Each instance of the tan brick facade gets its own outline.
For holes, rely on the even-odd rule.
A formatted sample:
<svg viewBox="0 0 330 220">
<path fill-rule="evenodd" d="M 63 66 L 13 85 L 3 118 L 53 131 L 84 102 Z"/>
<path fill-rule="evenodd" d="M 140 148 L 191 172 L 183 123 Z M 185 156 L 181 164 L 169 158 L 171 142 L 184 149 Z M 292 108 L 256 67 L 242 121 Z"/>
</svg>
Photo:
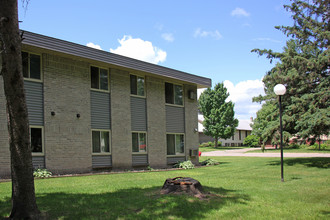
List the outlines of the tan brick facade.
<svg viewBox="0 0 330 220">
<path fill-rule="evenodd" d="M 163 80 L 152 77 L 146 77 L 147 101 L 147 108 L 148 130 L 148 146 L 149 160 L 150 166 L 154 168 L 161 167 L 166 167 L 166 138 L 165 105 L 164 84 Z"/>
<path fill-rule="evenodd" d="M 6 102 L 4 93 L 3 88 L 3 80 L 1 76 L 0 77 L 0 179 L 4 176 L 10 176 L 10 153 L 9 149 L 8 130 L 7 123 L 6 106 Z"/>
<path fill-rule="evenodd" d="M 91 169 L 91 125 L 90 108 L 90 86 L 89 63 L 77 61 L 76 60 L 48 54 L 43 54 L 43 65 L 44 101 L 44 118 L 45 123 L 44 127 L 45 151 L 45 162 L 47 169 L 57 172 L 83 172 Z M 51 116 L 51 111 L 55 111 L 55 116 Z M 77 114 L 80 114 L 80 118 L 77 118 Z"/>
<path fill-rule="evenodd" d="M 112 143 L 112 158 L 113 168 L 117 169 L 118 168 L 131 168 L 132 164 L 132 141 L 130 111 L 130 82 L 129 73 L 126 71 L 121 71 L 117 69 L 111 69 L 111 78 L 111 116 L 112 124 L 111 129 L 112 133 L 111 137 Z"/>
<path fill-rule="evenodd" d="M 110 134 L 112 162 L 112 169 L 132 169 L 132 142 L 130 96 L 130 72 L 122 70 L 118 67 L 114 68 L 110 65 L 70 56 L 50 52 L 45 50 L 37 49 L 37 53 L 41 54 L 42 62 L 44 109 L 44 149 L 45 165 L 47 169 L 55 173 L 71 173 L 88 172 L 92 170 L 91 99 L 90 65 L 100 66 L 110 70 L 111 129 Z M 166 129 L 165 96 L 165 83 L 167 79 L 157 76 L 145 75 L 145 84 L 147 113 L 147 146 L 149 167 L 158 168 L 163 168 L 167 166 Z M 184 85 L 185 143 L 185 155 L 189 160 L 189 149 L 198 149 L 198 134 L 194 131 L 197 126 L 197 100 L 191 100 L 187 98 L 188 90 L 197 93 L 196 85 Z M 10 166 L 5 101 L 2 78 L 0 76 L 0 176 L 10 174 Z M 193 157 L 191 161 L 198 162 L 198 157 Z M 144 75 L 140 71 L 138 75 Z M 55 111 L 55 115 L 50 114 Z M 76 114 L 80 114 L 79 119 Z"/>
<path fill-rule="evenodd" d="M 189 158 L 192 162 L 196 164 L 199 160 L 198 156 L 189 157 L 189 150 L 198 150 L 199 145 L 198 144 L 199 139 L 198 130 L 198 107 L 197 100 L 195 99 L 190 99 L 186 97 L 189 95 L 186 95 L 185 98 L 185 141 L 186 141 L 185 145 L 187 158 Z M 189 93 L 190 91 L 194 92 L 195 95 L 197 91 L 197 90 L 196 86 L 190 86 L 186 85 L 185 88 L 185 94 L 190 94 Z"/>
</svg>

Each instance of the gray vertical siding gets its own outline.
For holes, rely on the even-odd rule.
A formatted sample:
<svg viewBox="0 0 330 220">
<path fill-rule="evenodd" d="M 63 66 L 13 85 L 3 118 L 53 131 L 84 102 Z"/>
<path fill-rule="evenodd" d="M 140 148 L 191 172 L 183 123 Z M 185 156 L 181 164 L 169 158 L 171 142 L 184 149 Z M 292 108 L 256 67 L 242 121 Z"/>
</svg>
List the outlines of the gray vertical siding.
<svg viewBox="0 0 330 220">
<path fill-rule="evenodd" d="M 29 121 L 30 125 L 36 125 L 43 126 L 44 124 L 44 118 L 43 97 L 43 85 L 41 82 L 25 81 L 24 80 L 24 85 L 26 96 L 26 102 L 27 104 Z"/>
<path fill-rule="evenodd" d="M 44 156 L 32 156 L 32 161 L 33 167 L 34 169 L 43 168 L 41 169 L 45 168 L 45 160 Z"/>
<path fill-rule="evenodd" d="M 146 154 L 142 154 L 144 155 L 132 155 L 132 165 L 135 166 L 139 166 L 148 165 L 148 155 Z"/>
<path fill-rule="evenodd" d="M 91 125 L 92 129 L 110 129 L 111 122 L 110 117 L 110 94 L 108 93 L 101 92 L 95 91 L 91 91 Z"/>
<path fill-rule="evenodd" d="M 146 107 L 146 99 L 144 98 L 135 97 L 131 97 L 131 127 L 132 131 L 145 131 L 147 130 Z"/>
<path fill-rule="evenodd" d="M 185 131 L 185 120 L 184 109 L 183 107 L 167 106 L 166 107 L 166 132 L 177 133 L 184 133 Z"/>
<path fill-rule="evenodd" d="M 93 155 L 92 158 L 92 167 L 95 168 L 100 168 L 111 167 L 112 165 L 112 156 L 110 155 L 103 155 L 97 156 L 99 155 Z"/>
</svg>

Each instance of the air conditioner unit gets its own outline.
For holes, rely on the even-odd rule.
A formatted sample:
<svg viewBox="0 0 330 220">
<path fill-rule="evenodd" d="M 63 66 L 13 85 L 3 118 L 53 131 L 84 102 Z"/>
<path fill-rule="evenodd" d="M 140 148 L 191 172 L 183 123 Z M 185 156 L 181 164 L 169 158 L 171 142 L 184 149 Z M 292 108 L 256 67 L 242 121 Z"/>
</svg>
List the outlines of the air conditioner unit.
<svg viewBox="0 0 330 220">
<path fill-rule="evenodd" d="M 196 92 L 190 90 L 189 92 L 188 90 L 188 98 L 192 100 L 195 100 L 197 98 L 196 93 Z"/>
</svg>

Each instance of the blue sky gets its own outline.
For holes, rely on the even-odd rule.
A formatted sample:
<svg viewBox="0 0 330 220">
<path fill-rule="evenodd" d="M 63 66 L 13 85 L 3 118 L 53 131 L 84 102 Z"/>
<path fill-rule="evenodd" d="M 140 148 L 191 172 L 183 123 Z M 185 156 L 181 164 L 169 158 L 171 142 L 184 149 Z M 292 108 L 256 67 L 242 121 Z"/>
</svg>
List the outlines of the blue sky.
<svg viewBox="0 0 330 220">
<path fill-rule="evenodd" d="M 290 0 L 233 0 L 229 1 L 219 0 L 177 0 L 157 1 L 153 0 L 125 1 L 104 0 L 92 1 L 81 0 L 77 1 L 59 0 L 55 1 L 35 0 L 30 0 L 27 7 L 23 8 L 19 0 L 19 10 L 20 28 L 29 31 L 81 44 L 100 48 L 106 51 L 110 51 L 186 72 L 207 77 L 212 79 L 213 84 L 224 81 L 231 95 L 230 99 L 235 102 L 235 109 L 238 119 L 248 119 L 255 116 L 255 112 L 259 109 L 261 105 L 251 102 L 251 97 L 262 93 L 262 86 L 261 79 L 274 64 L 270 64 L 268 60 L 249 51 L 255 48 L 263 48 L 281 51 L 287 39 L 283 33 L 275 29 L 275 25 L 293 25 L 291 15 L 283 9 L 283 4 L 289 4 Z"/>
</svg>

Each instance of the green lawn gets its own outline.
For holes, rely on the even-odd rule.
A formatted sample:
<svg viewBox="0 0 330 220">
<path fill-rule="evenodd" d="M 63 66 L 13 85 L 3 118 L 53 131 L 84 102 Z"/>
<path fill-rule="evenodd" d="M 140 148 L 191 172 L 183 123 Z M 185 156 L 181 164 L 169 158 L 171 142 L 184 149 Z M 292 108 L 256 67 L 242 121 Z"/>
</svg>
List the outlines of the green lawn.
<svg viewBox="0 0 330 220">
<path fill-rule="evenodd" d="M 105 175 L 98 175 L 41 179 L 35 180 L 38 206 L 48 219 L 197 219 L 309 219 L 330 219 L 330 174 L 329 170 L 330 158 L 285 158 L 284 174 L 285 182 L 280 182 L 280 160 L 275 158 L 225 157 L 211 157 L 221 162 L 219 166 L 206 167 L 189 170 L 180 170 L 160 172 L 130 173 L 124 173 Z M 215 194 L 206 199 L 201 199 L 180 195 L 160 195 L 159 192 L 166 178 L 172 178 L 179 176 L 188 176 L 199 180 L 203 186 L 205 191 Z M 0 216 L 7 216 L 10 211 L 11 182 L 2 182 L 0 186 Z M 206 156 L 200 159 L 205 160 Z"/>
<path fill-rule="evenodd" d="M 330 153 L 330 149 L 320 149 L 322 150 L 314 149 L 308 149 L 304 148 L 298 149 L 288 149 L 284 148 L 283 151 L 283 152 L 292 153 Z M 265 152 L 270 153 L 275 153 L 280 152 L 280 151 L 279 147 L 278 149 L 265 149 L 264 153 Z M 254 150 L 253 151 L 249 151 L 246 153 L 262 153 L 262 150 Z"/>
<path fill-rule="evenodd" d="M 199 147 L 199 151 L 204 152 L 219 151 L 230 150 L 241 149 L 248 148 L 246 147 L 228 147 L 220 146 L 216 148 L 212 147 Z"/>
</svg>

